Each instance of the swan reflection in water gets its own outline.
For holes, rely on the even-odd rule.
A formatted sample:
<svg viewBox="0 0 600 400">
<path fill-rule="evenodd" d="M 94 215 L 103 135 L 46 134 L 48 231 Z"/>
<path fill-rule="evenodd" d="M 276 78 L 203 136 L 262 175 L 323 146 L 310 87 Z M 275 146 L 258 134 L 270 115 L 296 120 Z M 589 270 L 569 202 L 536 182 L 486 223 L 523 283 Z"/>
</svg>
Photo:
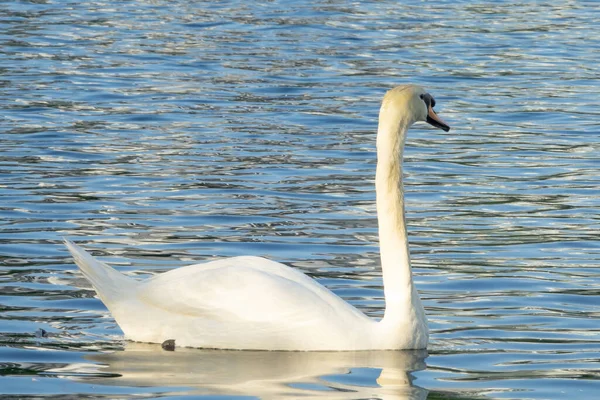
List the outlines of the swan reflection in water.
<svg viewBox="0 0 600 400">
<path fill-rule="evenodd" d="M 256 396 L 261 398 L 304 397 L 314 397 L 332 399 L 367 398 L 414 400 L 427 398 L 428 390 L 413 385 L 411 372 L 426 369 L 427 350 L 395 351 L 320 352 L 231 351 L 179 348 L 174 352 L 162 351 L 159 345 L 135 343 L 126 343 L 125 351 L 110 353 L 98 353 L 85 357 L 98 364 L 100 375 L 108 374 L 114 376 L 109 378 L 95 378 L 90 382 L 112 386 L 155 387 L 172 387 L 187 388 L 198 394 Z"/>
</svg>

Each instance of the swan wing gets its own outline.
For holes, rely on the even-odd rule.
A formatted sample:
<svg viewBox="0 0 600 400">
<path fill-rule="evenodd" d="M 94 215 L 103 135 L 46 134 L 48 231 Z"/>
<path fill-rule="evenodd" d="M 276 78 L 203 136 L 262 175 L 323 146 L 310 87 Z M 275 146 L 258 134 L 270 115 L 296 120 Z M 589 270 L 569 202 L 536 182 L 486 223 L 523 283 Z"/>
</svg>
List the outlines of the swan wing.
<svg viewBox="0 0 600 400">
<path fill-rule="evenodd" d="M 242 322 L 262 323 L 290 321 L 294 323 L 311 324 L 331 318 L 339 318 L 340 314 L 364 315 L 314 280 L 302 273 L 282 264 L 258 257 L 235 257 L 176 269 L 147 280 L 139 289 L 136 297 L 144 304 L 176 315 L 208 319 L 214 322 Z"/>
<path fill-rule="evenodd" d="M 255 257 L 240 257 L 176 269 L 147 280 L 137 289 L 133 300 L 127 305 L 129 309 L 128 318 L 119 324 L 129 338 L 139 341 L 160 342 L 174 338 L 179 346 L 239 349 L 301 350 L 351 349 L 362 343 L 373 322 L 362 313 L 311 278 L 282 264 Z"/>
</svg>

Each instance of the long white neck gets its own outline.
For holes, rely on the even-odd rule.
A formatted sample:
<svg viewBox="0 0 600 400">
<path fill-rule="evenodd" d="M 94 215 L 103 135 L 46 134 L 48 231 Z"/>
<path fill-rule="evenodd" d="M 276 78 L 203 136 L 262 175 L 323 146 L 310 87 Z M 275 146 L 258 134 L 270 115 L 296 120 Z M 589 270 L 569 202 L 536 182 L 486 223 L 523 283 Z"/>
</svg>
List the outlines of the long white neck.
<svg viewBox="0 0 600 400">
<path fill-rule="evenodd" d="M 405 218 L 404 195 L 402 179 L 402 163 L 406 133 L 412 122 L 404 115 L 397 113 L 392 115 L 382 108 L 379 121 L 377 141 L 376 199 L 379 230 L 380 254 L 381 258 L 386 306 L 384 321 L 392 321 L 402 319 L 414 305 L 414 297 L 420 303 L 413 282 Z"/>
</svg>

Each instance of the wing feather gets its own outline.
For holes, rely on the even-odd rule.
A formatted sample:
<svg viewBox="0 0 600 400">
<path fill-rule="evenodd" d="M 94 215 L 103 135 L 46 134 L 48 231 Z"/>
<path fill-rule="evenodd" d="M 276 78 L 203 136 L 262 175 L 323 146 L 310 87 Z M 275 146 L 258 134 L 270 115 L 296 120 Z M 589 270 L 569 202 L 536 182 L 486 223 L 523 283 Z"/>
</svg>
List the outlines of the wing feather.
<svg viewBox="0 0 600 400">
<path fill-rule="evenodd" d="M 137 298 L 142 302 L 169 313 L 208 319 L 215 321 L 259 322 L 280 321 L 291 321 L 309 323 L 315 323 L 325 315 L 335 315 L 336 311 L 334 306 L 339 303 L 348 305 L 317 282 L 309 277 L 282 264 L 256 257 L 239 257 L 235 258 L 181 268 L 159 275 L 145 282 L 137 293 Z"/>
</svg>

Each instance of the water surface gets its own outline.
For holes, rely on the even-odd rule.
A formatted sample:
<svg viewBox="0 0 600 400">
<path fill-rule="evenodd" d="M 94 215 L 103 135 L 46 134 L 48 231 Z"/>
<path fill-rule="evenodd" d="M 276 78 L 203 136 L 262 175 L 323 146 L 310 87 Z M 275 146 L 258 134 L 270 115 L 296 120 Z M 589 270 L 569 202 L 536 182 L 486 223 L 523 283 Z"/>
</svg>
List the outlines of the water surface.
<svg viewBox="0 0 600 400">
<path fill-rule="evenodd" d="M 600 331 L 598 308 L 600 183 L 597 161 L 600 148 L 598 80 L 600 15 L 594 2 L 496 2 L 442 1 L 404 5 L 389 1 L 373 3 L 271 1 L 266 4 L 174 1 L 99 2 L 6 1 L 0 5 L 0 381 L 0 392 L 17 398 L 51 396 L 153 397 L 206 396 L 281 398 L 289 397 L 417 399 L 472 398 L 551 399 L 594 398 L 599 388 Z M 387 89 L 406 82 L 422 84 L 436 97 L 440 114 L 454 128 L 448 134 L 417 123 L 409 135 L 405 161 L 407 210 L 415 278 L 430 320 L 431 342 L 427 358 L 422 352 L 315 354 L 183 350 L 168 354 L 157 347 L 127 343 L 109 313 L 76 270 L 60 238 L 69 237 L 124 272 L 143 277 L 191 263 L 238 255 L 258 255 L 281 261 L 307 273 L 374 318 L 381 317 L 384 304 L 379 266 L 374 198 L 375 134 L 379 101 Z"/>
</svg>

